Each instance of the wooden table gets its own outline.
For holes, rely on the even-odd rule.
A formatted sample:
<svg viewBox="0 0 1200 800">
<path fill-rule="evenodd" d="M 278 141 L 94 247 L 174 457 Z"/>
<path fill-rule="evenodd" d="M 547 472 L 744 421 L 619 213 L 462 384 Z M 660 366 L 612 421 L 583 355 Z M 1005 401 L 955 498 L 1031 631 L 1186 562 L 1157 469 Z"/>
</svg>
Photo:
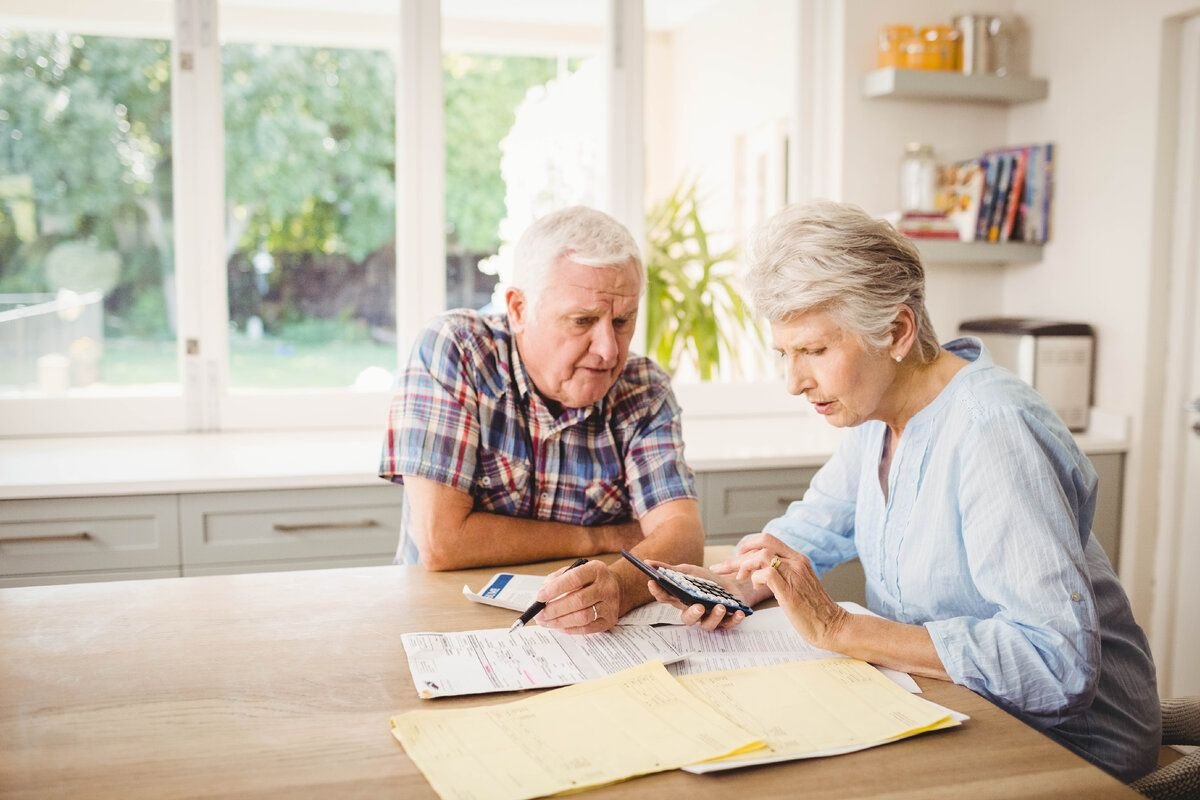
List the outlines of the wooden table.
<svg viewBox="0 0 1200 800">
<path fill-rule="evenodd" d="M 436 574 L 399 566 L 0 589 L 0 797 L 433 797 L 433 791 L 388 731 L 388 717 L 404 710 L 511 701 L 516 693 L 422 702 L 416 698 L 400 637 L 401 632 L 508 627 L 513 612 L 471 604 L 460 596 L 464 581 L 477 590 L 495 569 Z M 679 797 L 700 798 L 845 797 L 1138 797 L 1120 783 L 963 687 L 919 678 L 927 698 L 972 716 L 965 726 L 857 753 L 701 776 L 678 772 L 661 773 L 589 792 L 588 797 Z M 554 565 L 522 566 L 524 572 L 549 572 Z"/>
</svg>

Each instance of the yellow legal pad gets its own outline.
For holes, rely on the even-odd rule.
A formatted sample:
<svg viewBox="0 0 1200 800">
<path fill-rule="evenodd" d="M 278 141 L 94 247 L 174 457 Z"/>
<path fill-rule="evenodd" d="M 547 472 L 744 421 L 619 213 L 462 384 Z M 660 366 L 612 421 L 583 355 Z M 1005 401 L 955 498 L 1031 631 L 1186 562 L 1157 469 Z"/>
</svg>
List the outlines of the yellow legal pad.
<svg viewBox="0 0 1200 800">
<path fill-rule="evenodd" d="M 673 678 L 659 662 L 650 662 L 614 675 L 555 690 L 510 703 L 473 708 L 413 711 L 391 719 L 392 732 L 441 798 L 517 800 L 579 790 L 761 748 L 764 743 L 721 714 Z"/>
<path fill-rule="evenodd" d="M 736 754 L 688 770 L 696 772 L 775 761 L 840 753 L 886 743 L 929 731 L 960 725 L 947 710 L 905 691 L 868 664 L 857 659 L 837 658 L 682 676 L 678 679 L 692 692 L 737 725 L 764 739 L 768 747 L 752 753 Z"/>
</svg>

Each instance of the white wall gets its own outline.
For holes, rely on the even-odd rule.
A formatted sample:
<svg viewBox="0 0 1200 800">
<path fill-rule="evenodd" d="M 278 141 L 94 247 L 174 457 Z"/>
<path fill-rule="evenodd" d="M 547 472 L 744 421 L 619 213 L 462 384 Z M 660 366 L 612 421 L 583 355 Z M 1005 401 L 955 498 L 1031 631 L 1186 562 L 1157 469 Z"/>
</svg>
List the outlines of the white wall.
<svg viewBox="0 0 1200 800">
<path fill-rule="evenodd" d="M 859 205 L 878 216 L 899 207 L 898 167 L 906 142 L 931 143 L 939 160 L 959 160 L 977 156 L 986 149 L 1008 144 L 1006 108 L 972 104 L 864 99 L 861 90 L 861 77 L 875 66 L 877 33 L 888 23 L 930 24 L 950 22 L 954 15 L 974 11 L 1001 13 L 1011 10 L 1011 2 L 960 2 L 956 0 L 852 0 L 846 2 L 844 64 L 843 129 L 842 200 Z M 968 318 L 999 315 L 1005 269 L 1000 267 L 928 265 L 927 303 L 938 338 L 945 341 L 955 337 L 959 322 Z"/>
<path fill-rule="evenodd" d="M 1098 331 L 1095 405 L 1130 417 L 1132 428 L 1127 466 L 1120 570 L 1138 618 L 1148 629 L 1155 595 L 1155 500 L 1166 301 L 1164 226 L 1170 198 L 1162 192 L 1170 162 L 1170 130 L 1164 130 L 1164 105 L 1169 107 L 1177 76 L 1162 66 L 1169 45 L 1172 16 L 1200 12 L 1200 0 L 1150 0 L 1133 4 L 1118 0 L 1073 0 L 964 3 L 935 0 L 852 0 L 843 3 L 845 26 L 842 198 L 879 213 L 896 206 L 895 169 L 905 140 L 927 141 L 945 158 L 968 156 L 994 145 L 1052 140 L 1056 144 L 1053 237 L 1040 264 L 983 270 L 945 266 L 929 268 L 930 306 L 939 335 L 947 339 L 961 318 L 984 313 L 1054 317 L 1090 322 Z M 886 22 L 935 22 L 967 10 L 1018 13 L 1029 26 L 1032 74 L 1049 79 L 1048 100 L 1001 109 L 967 105 L 863 100 L 858 82 L 873 65 L 874 36 Z M 1169 648 L 1164 632 L 1149 631 L 1156 647 Z"/>
<path fill-rule="evenodd" d="M 1156 502 L 1166 306 L 1165 222 L 1169 216 L 1169 197 L 1162 196 L 1161 164 L 1170 162 L 1172 125 L 1168 114 L 1177 80 L 1173 71 L 1162 72 L 1164 52 L 1169 52 L 1171 33 L 1166 23 L 1173 15 L 1200 13 L 1198 0 L 1147 0 L 1132 4 L 1117 0 L 1058 0 L 1052 3 L 1017 0 L 1016 10 L 1026 18 L 1033 33 L 1032 59 L 1034 71 L 1051 82 L 1048 101 L 1017 108 L 1010 117 L 1008 135 L 1015 140 L 1051 140 L 1057 143 L 1053 239 L 1041 264 L 1007 270 L 1003 283 L 1004 311 L 1084 319 L 1098 328 L 1096 405 L 1131 416 L 1133 444 L 1127 461 L 1121 573 L 1139 620 L 1148 621 L 1155 595 Z M 1151 631 L 1153 644 L 1164 649 L 1163 632 Z M 1160 673 L 1168 654 L 1159 653 Z"/>
<path fill-rule="evenodd" d="M 795 65 L 795 0 L 725 0 L 710 7 L 670 33 L 652 36 L 647 51 L 647 195 L 652 203 L 669 193 L 681 175 L 699 176 L 705 202 L 701 209 L 710 229 L 732 232 L 734 228 L 735 153 L 737 136 L 769 122 L 788 119 L 793 109 Z M 670 101 L 665 101 L 654 85 L 669 86 Z"/>
</svg>

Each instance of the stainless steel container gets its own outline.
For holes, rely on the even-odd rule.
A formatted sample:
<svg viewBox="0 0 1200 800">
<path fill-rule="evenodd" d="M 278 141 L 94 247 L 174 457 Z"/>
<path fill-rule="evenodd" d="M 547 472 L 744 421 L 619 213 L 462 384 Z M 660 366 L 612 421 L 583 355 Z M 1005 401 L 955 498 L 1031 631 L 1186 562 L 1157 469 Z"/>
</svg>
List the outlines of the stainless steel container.
<svg viewBox="0 0 1200 800">
<path fill-rule="evenodd" d="M 1092 327 L 1084 323 L 1065 322 L 1024 318 L 988 318 L 963 321 L 958 329 L 960 333 L 978 337 L 988 349 L 997 365 L 1008 369 L 1031 385 L 1047 402 L 1072 431 L 1082 431 L 1087 428 L 1092 395 L 1095 336 Z"/>
<path fill-rule="evenodd" d="M 969 75 L 992 73 L 993 47 L 992 30 L 996 16 L 987 14 L 964 14 L 953 17 L 953 23 L 959 32 L 961 44 L 961 73 Z"/>
</svg>

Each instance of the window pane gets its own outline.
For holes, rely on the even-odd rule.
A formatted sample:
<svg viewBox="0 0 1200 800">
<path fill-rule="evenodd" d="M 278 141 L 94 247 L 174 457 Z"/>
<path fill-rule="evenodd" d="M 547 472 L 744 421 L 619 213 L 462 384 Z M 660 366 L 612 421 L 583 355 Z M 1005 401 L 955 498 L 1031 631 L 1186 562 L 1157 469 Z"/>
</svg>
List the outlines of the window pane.
<svg viewBox="0 0 1200 800">
<path fill-rule="evenodd" d="M 730 280 L 754 227 L 786 202 L 789 118 L 795 101 L 794 74 L 795 3 L 785 0 L 646 0 L 645 105 L 648 298 L 648 352 L 681 381 L 773 378 L 778 362 L 766 357 L 758 326 L 739 322 L 741 296 Z M 695 224 L 706 234 L 707 248 L 703 252 Z M 690 313 L 696 307 L 711 310 L 709 314 Z M 718 351 L 706 345 L 719 340 Z"/>
<path fill-rule="evenodd" d="M 389 388 L 396 365 L 395 322 L 395 90 L 392 57 L 384 50 L 230 42 L 223 45 L 231 385 L 236 388 Z"/>
<path fill-rule="evenodd" d="M 573 204 L 601 205 L 603 182 L 599 181 L 606 121 L 605 68 L 602 57 L 606 21 L 604 0 L 553 4 L 523 0 L 501 3 L 443 0 L 443 49 L 446 168 L 446 307 L 501 308 L 502 297 L 490 304 L 497 283 L 510 275 L 507 261 L 512 244 L 530 222 L 549 211 Z"/>
<path fill-rule="evenodd" d="M 12 395 L 105 392 L 131 393 L 132 388 L 178 391 L 175 327 L 170 117 L 170 48 L 167 40 L 85 36 L 66 31 L 36 32 L 0 28 L 0 392 Z"/>
</svg>

